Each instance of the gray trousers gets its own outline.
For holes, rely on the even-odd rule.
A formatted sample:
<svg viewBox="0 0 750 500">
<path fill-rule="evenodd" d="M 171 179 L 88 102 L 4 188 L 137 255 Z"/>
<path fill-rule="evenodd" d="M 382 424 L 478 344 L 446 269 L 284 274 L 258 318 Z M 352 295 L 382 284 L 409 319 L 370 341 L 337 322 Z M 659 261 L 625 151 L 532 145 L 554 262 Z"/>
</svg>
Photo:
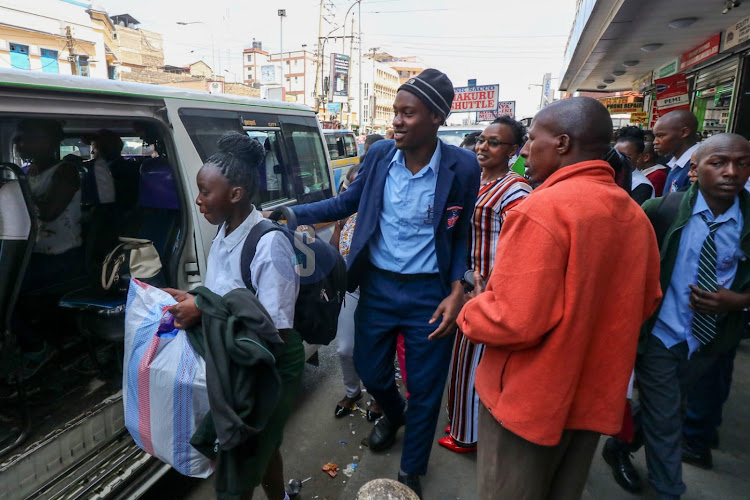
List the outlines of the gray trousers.
<svg viewBox="0 0 750 500">
<path fill-rule="evenodd" d="M 360 378 L 355 368 L 353 357 L 355 338 L 354 316 L 359 300 L 359 290 L 346 293 L 345 300 L 339 315 L 337 331 L 337 351 L 341 367 L 344 386 L 348 397 L 353 397 L 359 394 L 361 389 Z"/>
<path fill-rule="evenodd" d="M 717 355 L 703 355 L 696 352 L 688 361 L 688 347 L 685 341 L 668 349 L 658 337 L 650 335 L 644 352 L 636 358 L 635 372 L 639 390 L 639 403 L 633 405 L 634 420 L 636 425 L 635 433 L 641 432 L 645 446 L 649 481 L 661 498 L 677 498 L 684 493 L 686 487 L 682 480 L 681 445 L 682 429 L 688 391 L 717 359 Z"/>
<path fill-rule="evenodd" d="M 538 500 L 547 499 L 576 500 L 581 497 L 600 435 L 596 432 L 575 430 L 564 430 L 559 444 L 555 446 L 542 446 L 529 442 L 509 431 L 499 424 L 484 405 L 480 404 L 478 423 L 478 498 L 484 500 Z"/>
</svg>

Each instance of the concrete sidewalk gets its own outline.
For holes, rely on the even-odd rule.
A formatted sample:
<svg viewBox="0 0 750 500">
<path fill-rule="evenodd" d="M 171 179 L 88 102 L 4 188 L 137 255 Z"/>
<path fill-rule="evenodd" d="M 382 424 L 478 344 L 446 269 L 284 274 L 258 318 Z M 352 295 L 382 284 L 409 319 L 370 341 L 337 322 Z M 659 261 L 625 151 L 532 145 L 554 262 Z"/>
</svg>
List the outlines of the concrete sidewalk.
<svg viewBox="0 0 750 500">
<path fill-rule="evenodd" d="M 343 395 L 339 365 L 334 345 L 320 349 L 320 367 L 307 366 L 305 374 L 304 389 L 298 409 L 288 423 L 282 452 L 285 462 L 285 476 L 303 479 L 311 477 L 302 488 L 302 499 L 354 500 L 359 487 L 369 480 L 382 477 L 395 479 L 399 468 L 403 430 L 399 434 L 396 444 L 389 453 L 376 454 L 360 444 L 372 427 L 361 412 L 342 419 L 333 418 L 334 405 Z M 714 471 L 705 471 L 688 465 L 684 466 L 683 473 L 688 490 L 683 499 L 745 499 L 750 497 L 750 368 L 750 342 L 745 341 L 739 350 L 735 364 L 734 382 L 730 399 L 725 409 L 724 423 L 720 430 L 721 448 L 714 451 Z M 437 446 L 437 439 L 442 436 L 448 418 L 442 416 L 437 430 L 428 473 L 422 480 L 424 500 L 476 499 L 476 459 L 474 454 L 458 455 Z M 583 497 L 589 499 L 630 500 L 637 497 L 622 490 L 613 479 L 610 471 L 597 450 Z M 211 480 L 197 482 L 191 481 L 190 491 L 178 497 L 193 499 L 213 498 Z M 170 492 L 173 499 L 180 483 L 185 485 L 186 479 L 171 477 L 161 487 L 163 492 Z M 341 467 L 337 477 L 331 479 L 320 468 L 329 461 Z M 635 457 L 636 468 L 646 477 L 644 452 L 640 451 Z M 343 473 L 349 463 L 358 465 L 349 478 Z M 259 489 L 254 497 L 264 499 L 265 495 Z M 148 495 L 152 499 L 166 497 Z"/>
</svg>

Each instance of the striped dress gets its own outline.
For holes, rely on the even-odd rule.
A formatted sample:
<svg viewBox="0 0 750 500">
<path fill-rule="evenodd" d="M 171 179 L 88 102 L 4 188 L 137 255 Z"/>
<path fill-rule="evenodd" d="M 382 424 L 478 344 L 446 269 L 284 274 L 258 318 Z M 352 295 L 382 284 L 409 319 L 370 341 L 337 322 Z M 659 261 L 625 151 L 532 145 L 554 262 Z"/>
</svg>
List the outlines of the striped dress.
<svg viewBox="0 0 750 500">
<path fill-rule="evenodd" d="M 472 269 L 477 270 L 486 279 L 493 267 L 497 244 L 502 224 L 509 210 L 518 204 L 530 194 L 532 188 L 523 177 L 511 171 L 504 176 L 481 186 L 477 199 L 472 220 L 470 257 Z M 474 445 L 477 440 L 477 420 L 479 399 L 474 388 L 474 375 L 484 350 L 484 345 L 471 343 L 459 330 L 455 340 L 449 388 L 448 411 L 451 423 L 451 437 L 461 445 Z"/>
</svg>

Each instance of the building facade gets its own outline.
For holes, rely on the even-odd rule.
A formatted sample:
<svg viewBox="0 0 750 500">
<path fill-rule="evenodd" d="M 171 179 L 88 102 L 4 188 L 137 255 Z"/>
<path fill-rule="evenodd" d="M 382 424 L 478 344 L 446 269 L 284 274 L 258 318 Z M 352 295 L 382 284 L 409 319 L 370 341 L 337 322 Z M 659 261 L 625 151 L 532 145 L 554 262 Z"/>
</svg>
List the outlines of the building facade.
<svg viewBox="0 0 750 500">
<path fill-rule="evenodd" d="M 400 85 L 404 83 L 409 79 L 419 74 L 428 67 L 422 59 L 416 56 L 397 57 L 385 52 L 375 53 L 375 58 L 378 62 L 382 63 L 395 70 L 398 73 Z"/>
<path fill-rule="evenodd" d="M 653 2 L 644 7 L 644 3 L 637 0 L 579 0 L 561 70 L 560 89 L 570 95 L 579 95 L 585 92 L 633 92 L 643 95 L 642 109 L 631 114 L 631 121 L 650 129 L 659 117 L 675 109 L 689 109 L 697 118 L 700 131 L 704 137 L 723 132 L 735 132 L 750 138 L 750 12 L 737 2 L 707 2 L 700 0 L 685 0 L 680 2 L 679 17 L 675 12 L 673 2 Z"/>
<path fill-rule="evenodd" d="M 369 132 L 378 133 L 385 133 L 386 129 L 391 128 L 393 113 L 393 105 L 400 82 L 399 73 L 387 65 L 370 58 L 368 62 L 363 61 L 362 72 L 362 92 L 363 100 L 362 127 Z"/>
<path fill-rule="evenodd" d="M 317 53 L 307 50 L 304 44 L 300 50 L 284 52 L 283 56 L 279 53 L 270 53 L 264 50 L 261 41 L 253 40 L 251 46 L 243 50 L 243 80 L 245 84 L 257 87 L 267 87 L 274 88 L 283 86 L 286 100 L 306 105 L 314 108 L 322 87 L 322 79 L 325 75 L 329 65 L 324 63 L 324 74 L 320 74 Z M 281 80 L 283 62 L 283 69 L 284 81 Z"/>
<path fill-rule="evenodd" d="M 20 0 L 4 0 L 0 6 L 0 67 L 64 74 L 108 78 L 112 75 L 115 57 L 107 54 L 113 52 L 104 44 L 107 37 L 105 33 L 113 28 L 111 21 L 87 2 L 66 2 L 62 0 L 36 0 L 32 2 Z"/>
</svg>

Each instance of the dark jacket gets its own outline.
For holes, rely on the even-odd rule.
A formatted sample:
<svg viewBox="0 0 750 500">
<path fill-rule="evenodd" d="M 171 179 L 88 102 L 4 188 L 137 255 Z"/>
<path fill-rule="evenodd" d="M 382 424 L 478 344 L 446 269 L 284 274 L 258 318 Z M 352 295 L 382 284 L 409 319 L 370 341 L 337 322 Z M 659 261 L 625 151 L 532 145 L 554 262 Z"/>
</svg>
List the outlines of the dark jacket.
<svg viewBox="0 0 750 500">
<path fill-rule="evenodd" d="M 240 444 L 257 435 L 265 426 L 278 403 L 280 395 L 281 381 L 276 369 L 276 356 L 283 350 L 284 344 L 269 315 L 252 292 L 246 289 L 236 289 L 221 297 L 202 286 L 191 291 L 202 314 L 202 326 L 188 330 L 188 336 L 197 353 L 206 360 L 206 383 L 211 411 L 199 426 L 191 442 L 201 453 L 217 461 L 217 469 L 215 473 L 220 475 L 231 469 L 232 454 Z"/>
<path fill-rule="evenodd" d="M 665 236 L 660 249 L 661 261 L 661 268 L 660 279 L 662 291 L 665 295 L 670 284 L 677 256 L 683 229 L 691 216 L 696 202 L 698 191 L 698 185 L 696 181 L 687 191 L 681 202 L 676 216 Z M 740 246 L 745 258 L 739 261 L 735 277 L 730 289 L 736 292 L 747 292 L 750 287 L 750 232 L 750 194 L 743 189 L 739 196 L 740 208 L 744 222 L 741 232 Z M 728 351 L 735 347 L 739 342 L 743 333 L 744 317 L 744 311 L 735 311 L 727 314 L 720 322 L 718 326 L 718 332 L 713 342 L 705 348 L 705 353 L 720 353 Z M 638 352 L 643 352 L 660 312 L 662 304 L 645 323 L 641 331 Z M 650 217 L 656 213 L 662 198 L 655 198 L 644 203 L 643 208 Z"/>
<path fill-rule="evenodd" d="M 438 172 L 434 204 L 435 214 L 441 214 L 434 218 L 434 235 L 439 272 L 445 286 L 449 289 L 452 282 L 460 280 L 466 270 L 469 232 L 474 206 L 478 192 L 481 172 L 475 155 L 469 151 L 438 141 L 441 151 L 441 160 Z M 383 208 L 383 195 L 389 165 L 396 152 L 395 141 L 382 139 L 370 147 L 358 175 L 346 191 L 338 197 L 292 208 L 300 224 L 341 220 L 357 212 L 358 218 L 347 261 L 349 271 L 347 281 L 349 291 L 355 290 L 359 285 L 362 273 L 367 267 L 369 260 L 369 240 L 376 233 Z"/>
</svg>

